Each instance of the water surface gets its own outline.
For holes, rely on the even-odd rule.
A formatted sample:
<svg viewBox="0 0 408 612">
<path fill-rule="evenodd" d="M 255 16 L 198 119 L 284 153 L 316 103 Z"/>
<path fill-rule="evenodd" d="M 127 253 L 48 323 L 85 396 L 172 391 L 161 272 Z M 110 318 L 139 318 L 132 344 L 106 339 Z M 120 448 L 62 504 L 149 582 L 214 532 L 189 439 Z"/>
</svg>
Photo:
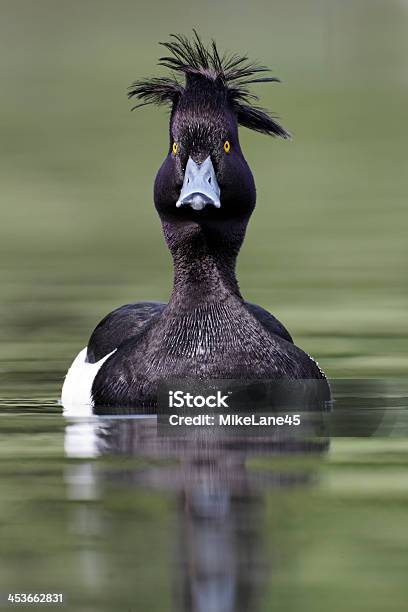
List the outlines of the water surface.
<svg viewBox="0 0 408 612">
<path fill-rule="evenodd" d="M 408 558 L 406 512 L 408 497 L 407 386 L 399 380 L 360 384 L 334 383 L 335 406 L 339 407 L 333 436 L 287 445 L 263 438 L 214 443 L 157 436 L 156 417 L 112 417 L 64 418 L 59 404 L 47 397 L 47 383 L 38 384 L 42 394 L 36 401 L 4 400 L 0 420 L 0 524 L 1 556 L 0 591 L 64 592 L 67 609 L 76 611 L 155 610 L 226 612 L 250 610 L 404 610 L 407 596 L 406 569 Z M 349 410 L 375 419 L 377 426 L 361 437 L 341 437 L 341 424 L 350 435 Z"/>
</svg>

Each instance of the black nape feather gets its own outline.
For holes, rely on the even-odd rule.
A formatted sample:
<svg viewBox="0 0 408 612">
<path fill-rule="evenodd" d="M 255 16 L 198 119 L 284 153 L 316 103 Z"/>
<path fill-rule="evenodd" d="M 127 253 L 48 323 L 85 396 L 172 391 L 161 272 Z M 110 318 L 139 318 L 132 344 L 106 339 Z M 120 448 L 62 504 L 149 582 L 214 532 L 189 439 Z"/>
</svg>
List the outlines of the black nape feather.
<svg viewBox="0 0 408 612">
<path fill-rule="evenodd" d="M 172 35 L 172 41 L 159 43 L 172 54 L 159 58 L 159 64 L 185 76 L 185 85 L 175 78 L 163 77 L 151 78 L 134 82 L 129 88 L 128 98 L 135 98 L 140 101 L 133 109 L 149 104 L 168 104 L 174 109 L 192 79 L 202 78 L 212 82 L 218 89 L 223 89 L 240 125 L 259 132 L 284 138 L 290 138 L 290 133 L 282 126 L 265 110 L 250 103 L 259 98 L 248 90 L 248 86 L 256 83 L 279 82 L 278 78 L 265 75 L 270 71 L 267 67 L 250 62 L 246 56 L 230 55 L 220 56 L 214 40 L 207 48 L 195 30 L 192 41 L 181 35 Z"/>
</svg>

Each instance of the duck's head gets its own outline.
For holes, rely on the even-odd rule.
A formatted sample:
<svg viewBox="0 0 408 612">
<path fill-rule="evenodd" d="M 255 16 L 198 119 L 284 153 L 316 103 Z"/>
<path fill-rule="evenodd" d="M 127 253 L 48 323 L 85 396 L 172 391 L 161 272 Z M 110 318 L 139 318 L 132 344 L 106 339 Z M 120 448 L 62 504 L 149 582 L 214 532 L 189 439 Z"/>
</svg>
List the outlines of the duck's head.
<svg viewBox="0 0 408 612">
<path fill-rule="evenodd" d="M 255 205 L 256 194 L 253 176 L 240 147 L 238 132 L 238 124 L 263 133 L 288 138 L 289 134 L 277 121 L 261 108 L 249 104 L 256 97 L 247 90 L 251 83 L 279 81 L 273 77 L 265 75 L 267 68 L 250 63 L 246 57 L 232 56 L 220 56 L 214 41 L 210 47 L 205 47 L 195 31 L 193 41 L 178 35 L 172 37 L 172 42 L 160 43 L 170 52 L 169 56 L 161 58 L 159 63 L 184 76 L 184 82 L 169 78 L 155 78 L 136 82 L 130 87 L 129 97 L 141 100 L 136 107 L 151 103 L 169 104 L 171 108 L 168 153 L 156 177 L 154 193 L 155 204 L 161 218 L 164 222 L 192 221 L 201 224 L 236 220 L 246 225 Z"/>
</svg>

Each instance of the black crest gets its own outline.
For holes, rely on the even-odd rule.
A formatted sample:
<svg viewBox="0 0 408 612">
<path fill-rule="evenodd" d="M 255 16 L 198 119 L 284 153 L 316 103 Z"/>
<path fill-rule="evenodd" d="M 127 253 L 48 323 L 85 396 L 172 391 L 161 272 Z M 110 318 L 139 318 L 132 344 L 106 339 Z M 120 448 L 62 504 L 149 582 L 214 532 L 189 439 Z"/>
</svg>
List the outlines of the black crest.
<svg viewBox="0 0 408 612">
<path fill-rule="evenodd" d="M 152 78 L 134 82 L 129 89 L 128 97 L 137 99 L 141 102 L 132 108 L 136 108 L 148 104 L 169 104 L 173 109 L 192 79 L 204 78 L 224 90 L 228 100 L 236 115 L 239 124 L 256 131 L 288 139 L 291 135 L 265 110 L 251 103 L 259 99 L 247 88 L 252 84 L 256 83 L 279 82 L 278 78 L 266 75 L 270 70 L 266 67 L 252 63 L 246 56 L 230 55 L 220 56 L 214 40 L 210 46 L 205 46 L 195 30 L 192 41 L 181 35 L 172 35 L 172 41 L 160 43 L 171 54 L 160 58 L 159 65 L 171 69 L 176 75 L 182 73 L 185 78 L 185 83 L 181 83 L 177 78 L 166 77 Z"/>
</svg>

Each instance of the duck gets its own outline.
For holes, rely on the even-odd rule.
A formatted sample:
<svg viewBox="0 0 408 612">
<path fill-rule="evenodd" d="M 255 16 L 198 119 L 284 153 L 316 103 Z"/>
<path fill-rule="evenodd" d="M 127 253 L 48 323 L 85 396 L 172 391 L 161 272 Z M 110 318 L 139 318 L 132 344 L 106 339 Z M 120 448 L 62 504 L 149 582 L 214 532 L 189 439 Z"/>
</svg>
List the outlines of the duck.
<svg viewBox="0 0 408 612">
<path fill-rule="evenodd" d="M 279 82 L 265 67 L 252 62 L 245 56 L 220 54 L 215 42 L 206 45 L 195 30 L 194 36 L 172 35 L 168 42 L 161 43 L 167 54 L 159 59 L 159 65 L 171 71 L 171 76 L 156 77 L 136 81 L 129 88 L 128 97 L 137 102 L 133 109 L 149 104 L 166 105 L 170 108 L 168 151 L 154 181 L 154 204 L 160 219 L 166 244 L 172 256 L 174 271 L 173 289 L 167 304 L 150 301 L 127 304 L 112 311 L 94 329 L 87 345 L 77 356 L 68 371 L 62 389 L 62 405 L 85 404 L 89 406 L 148 408 L 155 409 L 160 382 L 167 379 L 327 379 L 316 361 L 294 343 L 291 334 L 275 316 L 262 307 L 247 301 L 242 296 L 236 276 L 236 261 L 257 199 L 253 175 L 240 146 L 238 126 L 242 126 L 263 134 L 288 139 L 291 135 L 269 112 L 254 103 L 258 99 L 250 90 L 251 84 Z"/>
</svg>

